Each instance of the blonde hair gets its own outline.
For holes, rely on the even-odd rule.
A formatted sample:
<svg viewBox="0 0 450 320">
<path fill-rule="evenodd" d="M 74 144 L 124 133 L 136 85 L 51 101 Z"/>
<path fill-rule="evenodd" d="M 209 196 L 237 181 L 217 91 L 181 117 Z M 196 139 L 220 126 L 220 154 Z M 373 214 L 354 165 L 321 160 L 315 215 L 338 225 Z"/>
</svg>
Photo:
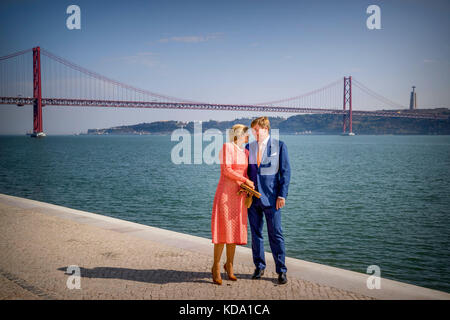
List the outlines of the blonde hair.
<svg viewBox="0 0 450 320">
<path fill-rule="evenodd" d="M 238 138 L 239 138 L 246 134 L 248 130 L 248 127 L 242 124 L 235 124 L 229 131 L 229 138 L 230 142 L 236 142 Z"/>
<path fill-rule="evenodd" d="M 270 130 L 270 122 L 268 118 L 268 117 L 265 116 L 254 119 L 251 123 L 251 126 L 252 128 L 257 125 L 262 128 L 264 129 L 268 129 L 269 132 Z"/>
</svg>

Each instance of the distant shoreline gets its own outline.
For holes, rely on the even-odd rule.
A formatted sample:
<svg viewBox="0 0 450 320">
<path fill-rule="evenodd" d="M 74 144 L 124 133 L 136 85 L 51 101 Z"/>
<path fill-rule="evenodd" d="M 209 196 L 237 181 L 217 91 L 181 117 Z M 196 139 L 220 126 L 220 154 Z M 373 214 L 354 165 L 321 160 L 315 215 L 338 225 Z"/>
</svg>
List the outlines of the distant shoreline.
<svg viewBox="0 0 450 320">
<path fill-rule="evenodd" d="M 440 119 L 389 118 L 361 116 L 355 116 L 353 120 L 353 132 L 358 135 L 450 135 L 450 118 L 444 120 Z M 196 122 L 192 121 L 188 122 L 174 121 L 160 121 L 131 125 L 117 126 L 109 128 L 104 128 L 88 129 L 85 134 L 91 135 L 130 134 L 137 135 L 160 134 L 169 134 L 178 129 L 185 129 L 190 132 L 194 132 L 195 123 L 201 123 L 201 130 L 204 132 L 209 129 L 217 129 L 224 132 L 235 124 L 240 123 L 250 126 L 252 118 L 241 118 L 230 121 L 217 121 L 213 120 Z M 324 114 L 312 114 L 306 115 L 302 114 L 289 117 L 290 118 L 276 117 L 269 117 L 272 129 L 279 129 L 281 135 L 341 135 L 342 131 L 342 115 Z M 439 109 L 439 114 L 450 115 L 450 110 L 446 109 Z"/>
<path fill-rule="evenodd" d="M 47 137 L 50 136 L 110 136 L 170 136 L 172 133 L 156 133 L 140 134 L 126 133 L 122 134 L 118 133 L 106 134 L 90 134 L 84 133 L 76 134 L 78 133 L 57 134 L 47 133 Z M 450 136 L 450 133 L 446 134 L 418 134 L 414 133 L 408 134 L 392 134 L 388 133 L 384 134 L 361 134 L 355 133 L 355 136 Z M 285 133 L 280 134 L 286 136 L 342 136 L 342 134 L 322 133 L 303 134 Z M 26 136 L 25 134 L 0 134 L 0 137 L 19 137 Z"/>
<path fill-rule="evenodd" d="M 418 109 L 414 111 L 432 112 L 441 115 L 448 116 L 448 119 L 437 119 L 395 118 L 367 116 L 353 116 L 352 131 L 357 135 L 450 135 L 450 108 L 436 108 L 434 109 Z M 110 128 L 98 128 L 88 129 L 84 132 L 58 134 L 46 133 L 52 135 L 161 135 L 169 135 L 178 129 L 185 129 L 193 134 L 195 125 L 201 123 L 201 131 L 204 132 L 210 129 L 216 129 L 224 133 L 235 124 L 240 123 L 249 126 L 253 118 L 249 117 L 245 117 L 227 121 L 218 121 L 214 120 L 202 121 L 184 121 L 168 120 L 109 127 Z M 272 129 L 278 129 L 281 135 L 341 135 L 343 130 L 342 125 L 342 115 L 328 114 L 301 114 L 288 117 L 269 117 Z M 0 134 L 0 136 L 6 136 L 23 135 L 22 134 Z"/>
<path fill-rule="evenodd" d="M 98 136 L 154 136 L 170 136 L 170 133 L 165 134 L 161 134 L 155 133 L 139 135 L 140 134 L 80 134 L 50 134 L 47 133 L 47 137 L 54 137 L 59 136 L 57 137 L 80 136 L 87 136 L 91 137 Z M 450 136 L 450 134 L 359 134 L 355 133 L 355 136 Z M 286 134 L 280 134 L 283 136 L 343 136 L 340 134 L 331 134 L 327 133 L 323 134 L 294 134 L 288 133 Z M 21 137 L 26 135 L 18 134 L 0 134 L 0 137 Z"/>
</svg>

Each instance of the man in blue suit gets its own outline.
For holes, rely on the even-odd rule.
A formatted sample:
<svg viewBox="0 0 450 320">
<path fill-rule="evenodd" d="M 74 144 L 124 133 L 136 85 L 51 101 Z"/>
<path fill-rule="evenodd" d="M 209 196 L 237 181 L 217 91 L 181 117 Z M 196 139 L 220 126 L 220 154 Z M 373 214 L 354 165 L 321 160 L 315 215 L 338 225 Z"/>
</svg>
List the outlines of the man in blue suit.
<svg viewBox="0 0 450 320">
<path fill-rule="evenodd" d="M 278 274 L 278 282 L 284 285 L 287 281 L 286 273 L 287 269 L 285 263 L 285 249 L 283 233 L 281 223 L 281 208 L 283 208 L 288 194 L 288 190 L 290 179 L 290 164 L 286 145 L 280 140 L 273 138 L 269 135 L 270 127 L 270 123 L 267 117 L 261 117 L 252 121 L 251 126 L 253 134 L 257 140 L 245 145 L 249 152 L 248 178 L 255 184 L 255 189 L 261 193 L 260 199 L 254 197 L 252 205 L 248 210 L 248 215 L 252 236 L 252 246 L 253 260 L 256 267 L 252 279 L 260 279 L 264 272 L 266 265 L 264 251 L 264 242 L 262 233 L 263 229 L 263 215 L 266 219 L 270 245 L 272 253 L 276 266 L 276 271 Z"/>
</svg>

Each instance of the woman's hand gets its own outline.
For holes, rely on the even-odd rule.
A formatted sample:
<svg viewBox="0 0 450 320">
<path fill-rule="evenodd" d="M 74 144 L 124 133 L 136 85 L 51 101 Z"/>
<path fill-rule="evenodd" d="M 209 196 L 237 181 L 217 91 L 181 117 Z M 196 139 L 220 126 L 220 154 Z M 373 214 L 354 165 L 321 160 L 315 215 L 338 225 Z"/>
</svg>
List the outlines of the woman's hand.
<svg viewBox="0 0 450 320">
<path fill-rule="evenodd" d="M 255 187 L 253 181 L 252 181 L 248 179 L 247 179 L 245 183 L 246 184 L 253 189 L 255 189 Z"/>
</svg>

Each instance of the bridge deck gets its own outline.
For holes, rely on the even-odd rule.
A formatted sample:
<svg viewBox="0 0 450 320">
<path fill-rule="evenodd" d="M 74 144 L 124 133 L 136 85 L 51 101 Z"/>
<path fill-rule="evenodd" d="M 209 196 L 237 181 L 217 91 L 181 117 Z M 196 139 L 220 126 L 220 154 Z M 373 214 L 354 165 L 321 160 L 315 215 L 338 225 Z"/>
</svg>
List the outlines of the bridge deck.
<svg viewBox="0 0 450 320">
<path fill-rule="evenodd" d="M 318 108 L 292 107 L 253 105 L 196 103 L 192 102 L 163 102 L 151 101 L 147 102 L 137 101 L 94 100 L 84 99 L 43 98 L 42 99 L 42 106 L 64 106 L 87 107 L 135 108 L 171 109 L 186 110 L 184 109 L 205 110 L 240 111 L 290 113 L 302 114 L 306 113 L 311 114 L 348 114 L 349 110 Z M 352 110 L 353 116 L 369 116 L 392 117 L 447 120 L 449 116 L 443 115 L 438 113 L 414 112 L 407 110 L 397 111 L 399 110 L 391 111 L 386 110 L 370 111 Z M 0 97 L 0 104 L 21 105 L 32 105 L 35 99 L 31 97 Z"/>
</svg>

